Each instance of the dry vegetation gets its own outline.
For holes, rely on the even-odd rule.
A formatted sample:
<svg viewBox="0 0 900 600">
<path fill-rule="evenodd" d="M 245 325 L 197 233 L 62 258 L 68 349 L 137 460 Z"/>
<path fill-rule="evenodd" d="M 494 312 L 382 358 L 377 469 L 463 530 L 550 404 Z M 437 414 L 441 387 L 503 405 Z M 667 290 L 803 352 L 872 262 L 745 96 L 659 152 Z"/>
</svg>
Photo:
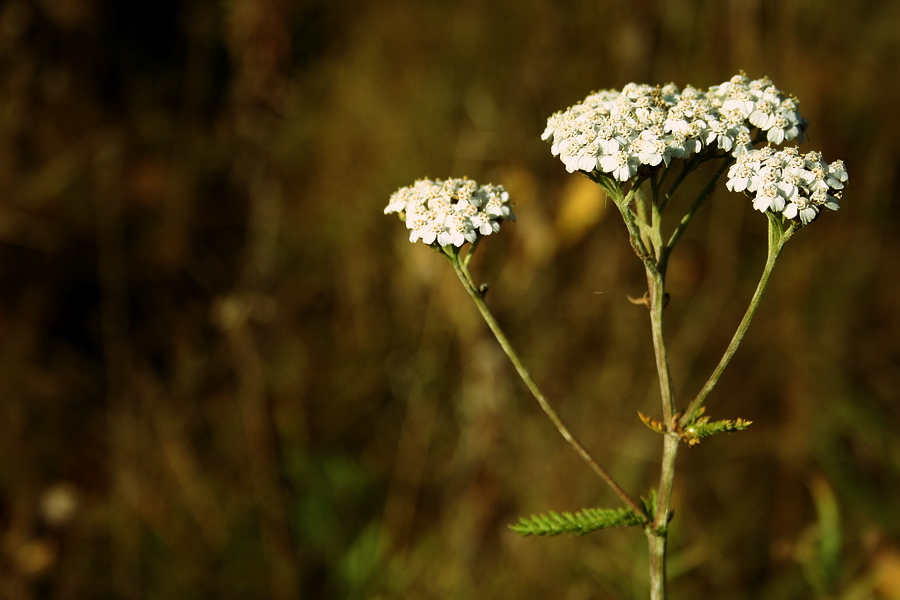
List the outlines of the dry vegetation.
<svg viewBox="0 0 900 600">
<path fill-rule="evenodd" d="M 567 421 L 628 489 L 641 494 L 655 477 L 659 439 L 637 420 L 637 409 L 654 415 L 655 400 L 646 314 L 625 299 L 642 293 L 640 264 L 630 254 L 623 229 L 539 139 L 546 117 L 597 89 L 637 82 L 712 85 L 742 69 L 796 94 L 811 125 L 812 146 L 847 162 L 851 177 L 842 208 L 794 238 L 787 248 L 750 335 L 710 403 L 714 417 L 753 419 L 749 432 L 715 438 L 681 454 L 671 566 L 674 598 L 900 598 L 900 439 L 896 434 L 900 385 L 897 168 L 891 145 L 900 125 L 894 92 L 900 76 L 900 4 L 825 1 L 541 2 L 514 0 L 441 2 L 6 0 L 0 11 L 0 598 L 407 598 L 641 598 L 645 589 L 644 538 L 637 530 L 603 532 L 586 538 L 517 539 L 505 526 L 521 514 L 616 504 L 538 413 L 440 256 L 406 243 L 402 225 L 380 215 L 390 193 L 420 177 L 463 176 L 507 185 L 515 198 L 520 221 L 483 245 L 474 271 L 492 286 L 488 299 Z M 762 266 L 765 223 L 747 201 L 722 191 L 698 219 L 672 267 L 670 325 L 679 391 L 696 391 L 728 339 Z"/>
</svg>

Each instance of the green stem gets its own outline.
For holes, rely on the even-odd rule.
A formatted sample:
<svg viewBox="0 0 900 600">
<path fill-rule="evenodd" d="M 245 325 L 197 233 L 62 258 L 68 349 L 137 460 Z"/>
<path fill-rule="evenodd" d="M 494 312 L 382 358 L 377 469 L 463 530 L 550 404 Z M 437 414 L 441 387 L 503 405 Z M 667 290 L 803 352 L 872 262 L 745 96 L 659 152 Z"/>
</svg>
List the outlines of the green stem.
<svg viewBox="0 0 900 600">
<path fill-rule="evenodd" d="M 650 588 L 650 594 L 651 600 L 665 600 L 667 595 L 666 555 L 667 537 L 664 532 L 661 536 L 650 528 L 646 528 L 645 532 L 647 536 L 650 552 L 649 556 L 651 577 Z"/>
<path fill-rule="evenodd" d="M 656 263 L 654 259 L 654 252 L 645 246 L 643 232 L 649 230 L 649 226 L 640 220 L 636 212 L 632 210 L 629 204 L 632 194 L 628 195 L 623 200 L 614 202 L 623 217 L 629 236 L 632 247 L 636 254 L 642 261 L 648 273 L 657 273 Z"/>
<path fill-rule="evenodd" d="M 650 295 L 650 315 L 652 336 L 656 366 L 659 382 L 664 419 L 667 426 L 671 426 L 674 413 L 674 386 L 673 386 L 665 341 L 663 311 L 665 304 L 664 276 L 658 269 L 647 272 Z"/>
<path fill-rule="evenodd" d="M 714 387 L 737 350 L 759 306 L 761 298 L 766 288 L 777 259 L 785 244 L 799 227 L 796 223 L 791 223 L 785 230 L 780 217 L 767 212 L 769 219 L 768 254 L 766 263 L 757 286 L 743 317 L 719 363 L 701 390 L 688 406 L 679 422 L 679 426 L 685 426 L 698 416 L 704 401 Z"/>
<path fill-rule="evenodd" d="M 649 551 L 651 600 L 665 600 L 667 596 L 667 548 L 668 524 L 671 514 L 669 508 L 674 485 L 675 467 L 675 461 L 680 441 L 674 433 L 665 434 L 660 479 L 657 494 L 657 503 L 652 524 L 645 526 L 645 533 L 648 539 Z"/>
<path fill-rule="evenodd" d="M 712 192 L 718 180 L 726 171 L 733 161 L 729 156 L 719 168 L 701 191 L 673 233 L 669 240 L 663 253 L 663 261 L 665 262 L 682 235 L 695 214 Z M 674 188 L 681 180 L 681 176 L 673 186 Z M 663 205 L 668 201 L 668 193 Z M 674 190 L 670 189 L 669 194 Z"/>
<path fill-rule="evenodd" d="M 537 385 L 513 348 L 475 286 L 465 263 L 459 260 L 458 253 L 444 251 L 449 258 L 460 280 L 475 303 L 485 321 L 515 368 L 518 374 L 563 438 L 573 447 L 576 452 L 588 465 L 613 491 L 629 509 L 637 515 L 647 516 L 643 508 L 639 506 L 594 458 L 568 429 Z"/>
<path fill-rule="evenodd" d="M 691 166 L 686 161 L 682 166 L 682 168 L 677 178 L 669 188 L 661 201 L 659 202 L 660 206 L 660 211 L 663 211 L 674 193 L 692 170 Z M 670 168 L 667 168 L 666 175 L 667 175 Z"/>
<path fill-rule="evenodd" d="M 466 273 L 468 273 L 468 266 L 471 261 L 475 251 L 483 238 L 479 236 L 468 248 L 466 255 L 462 263 L 466 270 Z M 474 284 L 470 277 L 470 283 Z"/>
<path fill-rule="evenodd" d="M 673 430 L 675 423 L 675 397 L 664 333 L 663 309 L 665 304 L 664 273 L 660 267 L 652 271 L 648 269 L 647 274 L 650 292 L 650 312 L 652 336 L 665 425 L 668 431 L 665 435 L 659 482 L 657 490 L 657 500 L 652 523 L 644 527 L 649 541 L 651 593 L 652 600 L 664 600 L 666 596 L 666 564 L 667 530 L 670 512 L 669 508 L 674 484 L 675 462 L 679 444 L 679 439 Z M 659 232 L 659 220 L 655 218 L 656 231 Z"/>
</svg>

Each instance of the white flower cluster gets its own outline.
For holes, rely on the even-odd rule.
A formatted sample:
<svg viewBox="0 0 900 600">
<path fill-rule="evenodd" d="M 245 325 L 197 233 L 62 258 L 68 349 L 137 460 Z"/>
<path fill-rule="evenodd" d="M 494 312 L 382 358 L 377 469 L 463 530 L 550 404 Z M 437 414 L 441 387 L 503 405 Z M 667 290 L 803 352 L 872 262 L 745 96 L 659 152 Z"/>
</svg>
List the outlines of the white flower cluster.
<svg viewBox="0 0 900 600">
<path fill-rule="evenodd" d="M 730 168 L 726 185 L 729 191 L 754 193 L 753 207 L 761 212 L 771 211 L 792 219 L 799 217 L 804 226 L 816 217 L 821 206 L 838 211 L 841 192 L 848 177 L 843 161 L 838 160 L 826 165 L 820 152 L 811 152 L 801 155 L 797 147 L 788 147 L 777 151 L 771 146 L 741 154 Z"/>
<path fill-rule="evenodd" d="M 797 100 L 786 96 L 766 78 L 753 80 L 738 74 L 726 82 L 703 91 L 689 86 L 682 91 L 672 83 L 662 87 L 629 83 L 621 90 L 606 90 L 594 93 L 578 104 L 549 118 L 542 139 L 552 143 L 552 153 L 560 158 L 569 172 L 599 170 L 623 182 L 634 176 L 642 165 L 656 166 L 662 162 L 667 166 L 673 158 L 686 158 L 714 144 L 719 149 L 737 156 L 751 149 L 754 139 L 753 127 L 766 134 L 768 142 L 779 144 L 788 140 L 801 139 L 808 122 L 799 114 Z"/>
<path fill-rule="evenodd" d="M 395 192 L 384 210 L 385 214 L 398 213 L 410 231 L 410 242 L 421 240 L 427 245 L 452 246 L 460 247 L 467 242 L 475 242 L 478 238 L 498 231 L 503 220 L 515 221 L 516 217 L 509 203 L 509 195 L 502 186 L 490 185 L 478 186 L 476 182 L 466 179 L 449 179 L 445 181 L 422 179 Z"/>
</svg>

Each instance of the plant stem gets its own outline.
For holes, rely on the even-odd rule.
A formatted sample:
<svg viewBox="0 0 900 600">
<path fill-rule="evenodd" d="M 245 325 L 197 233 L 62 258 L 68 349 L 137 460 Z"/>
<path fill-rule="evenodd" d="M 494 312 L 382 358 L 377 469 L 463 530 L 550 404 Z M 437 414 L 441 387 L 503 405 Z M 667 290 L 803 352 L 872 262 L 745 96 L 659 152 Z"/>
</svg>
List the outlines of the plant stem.
<svg viewBox="0 0 900 600">
<path fill-rule="evenodd" d="M 657 491 L 657 501 L 653 522 L 645 527 L 645 532 L 648 538 L 650 558 L 650 584 L 652 600 L 665 600 L 667 584 L 666 559 L 668 528 L 668 524 L 671 514 L 669 508 L 674 485 L 675 467 L 675 461 L 680 441 L 675 433 L 667 433 L 664 437 L 664 443 L 659 483 Z"/>
<path fill-rule="evenodd" d="M 649 527 L 645 529 L 648 540 L 650 555 L 649 554 L 651 579 L 650 588 L 650 594 L 651 600 L 665 600 L 667 596 L 666 561 L 666 555 L 667 537 L 665 533 L 659 534 Z"/>
<path fill-rule="evenodd" d="M 785 244 L 797 229 L 798 225 L 792 223 L 784 230 L 780 218 L 767 211 L 769 219 L 769 239 L 767 260 L 759 281 L 743 317 L 719 363 L 701 390 L 688 406 L 679 422 L 679 426 L 685 426 L 698 416 L 704 401 L 716 384 L 725 369 L 736 352 L 759 306 L 761 298 L 766 288 L 777 259 Z"/>
<path fill-rule="evenodd" d="M 710 179 L 701 191 L 671 236 L 663 253 L 663 258 L 664 264 L 672 250 L 677 243 L 695 214 L 700 207 L 711 194 L 718 180 L 726 171 L 733 161 L 733 159 L 727 158 Z M 668 196 L 681 181 L 682 177 L 680 176 L 668 193 L 661 205 L 661 210 L 668 201 Z M 687 170 L 686 168 L 683 174 L 686 174 Z"/>
<path fill-rule="evenodd" d="M 660 213 L 664 210 L 669 200 L 674 193 L 687 176 L 692 170 L 688 163 L 684 163 L 680 172 L 674 183 L 670 187 L 659 203 Z M 667 167 L 665 175 L 670 171 L 671 167 Z M 660 186 L 661 188 L 662 181 L 661 180 Z"/>
<path fill-rule="evenodd" d="M 651 197 L 649 203 L 637 201 L 634 211 L 629 203 L 631 198 L 641 199 L 636 183 L 627 196 L 619 195 L 616 202 L 628 230 L 632 246 L 644 264 L 648 283 L 647 305 L 650 313 L 653 346 L 660 389 L 665 430 L 663 452 L 659 482 L 656 495 L 656 504 L 652 509 L 651 521 L 643 526 L 648 539 L 651 600 L 666 600 L 666 567 L 667 529 L 670 514 L 669 509 L 674 482 L 675 460 L 680 439 L 675 432 L 676 425 L 674 390 L 665 342 L 663 312 L 666 303 L 665 282 L 666 263 L 673 244 L 665 245 L 662 239 L 662 205 L 659 198 L 660 190 L 658 183 L 651 180 Z M 711 190 L 712 185 L 704 190 L 692 208 L 694 213 Z M 682 222 L 682 232 L 691 218 L 687 217 Z M 674 185 L 678 185 L 686 173 L 686 168 Z"/>
<path fill-rule="evenodd" d="M 674 409 L 674 389 L 672 381 L 665 342 L 663 319 L 663 311 L 665 304 L 664 275 L 657 268 L 652 271 L 648 270 L 647 274 L 650 296 L 650 312 L 651 328 L 657 372 L 659 378 L 661 398 L 663 413 L 666 425 L 670 427 Z"/>
<path fill-rule="evenodd" d="M 613 491 L 634 514 L 650 518 L 646 513 L 590 454 L 565 425 L 542 392 L 520 359 L 476 288 L 465 263 L 459 260 L 458 255 L 445 251 L 461 281 L 478 308 L 482 316 L 515 368 L 518 374 L 563 438 L 573 447 L 576 452 L 588 465 Z"/>
<path fill-rule="evenodd" d="M 645 527 L 645 532 L 648 537 L 650 562 L 651 600 L 666 600 L 666 567 L 667 527 L 669 519 L 669 507 L 673 489 L 675 470 L 675 461 L 678 449 L 679 439 L 674 431 L 675 411 L 674 387 L 672 381 L 664 333 L 663 309 L 665 305 L 664 272 L 661 267 L 653 270 L 647 269 L 647 275 L 650 293 L 650 312 L 652 336 L 665 425 L 668 431 L 664 436 L 664 443 L 656 505 L 652 522 Z M 659 218 L 654 218 L 656 232 L 659 232 Z"/>
</svg>

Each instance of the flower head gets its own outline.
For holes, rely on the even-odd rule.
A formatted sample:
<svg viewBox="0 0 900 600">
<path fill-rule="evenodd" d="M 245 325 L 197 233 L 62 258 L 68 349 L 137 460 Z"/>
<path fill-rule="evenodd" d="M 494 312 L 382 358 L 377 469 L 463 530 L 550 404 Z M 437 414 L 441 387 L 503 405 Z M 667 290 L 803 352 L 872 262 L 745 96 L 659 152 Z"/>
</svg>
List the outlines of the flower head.
<svg viewBox="0 0 900 600">
<path fill-rule="evenodd" d="M 467 242 L 474 242 L 479 238 L 498 231 L 502 220 L 515 221 L 516 217 L 511 208 L 508 194 L 502 186 L 490 185 L 478 186 L 476 182 L 466 179 L 433 180 L 421 179 L 412 185 L 400 189 L 392 195 L 384 211 L 385 214 L 398 213 L 410 231 L 409 242 L 421 241 L 429 245 L 460 247 Z"/>
<path fill-rule="evenodd" d="M 706 91 L 688 86 L 681 90 L 672 83 L 662 87 L 631 83 L 619 90 L 605 90 L 593 93 L 579 103 L 550 117 L 541 139 L 551 143 L 551 152 L 564 163 L 568 171 L 603 172 L 624 183 L 636 175 L 641 165 L 656 166 L 663 162 L 667 167 L 672 159 L 687 158 L 708 148 L 724 151 L 736 157 L 753 148 L 753 140 L 763 137 L 774 144 L 802 138 L 808 122 L 798 112 L 797 100 L 784 95 L 767 78 L 752 80 L 743 75 L 739 75 Z"/>
<path fill-rule="evenodd" d="M 740 155 L 729 170 L 726 186 L 731 191 L 744 192 L 753 197 L 753 207 L 762 212 L 769 211 L 782 214 L 789 219 L 799 218 L 804 225 L 816 218 L 821 207 L 838 210 L 841 191 L 848 177 L 843 161 L 838 160 L 829 164 L 824 163 L 819 152 L 801 154 L 796 147 L 787 147 L 778 151 L 770 146 L 757 150 L 752 150 Z"/>
</svg>

